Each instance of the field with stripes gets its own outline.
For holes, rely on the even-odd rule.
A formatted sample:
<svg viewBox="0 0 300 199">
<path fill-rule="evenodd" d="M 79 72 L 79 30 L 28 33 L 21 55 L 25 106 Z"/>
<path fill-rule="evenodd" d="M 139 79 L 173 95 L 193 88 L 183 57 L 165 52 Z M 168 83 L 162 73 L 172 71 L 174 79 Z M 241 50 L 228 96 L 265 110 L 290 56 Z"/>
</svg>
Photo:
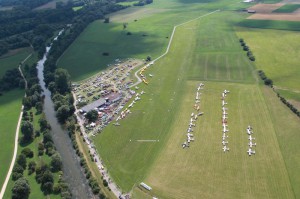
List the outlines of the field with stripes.
<svg viewBox="0 0 300 199">
<path fill-rule="evenodd" d="M 170 49 L 167 55 L 154 63 L 145 73 L 149 81 L 149 85 L 140 84 L 138 92 L 142 90 L 146 92 L 131 110 L 131 114 L 119 122 L 121 126 L 110 125 L 99 135 L 94 138 L 94 142 L 104 161 L 114 181 L 126 192 L 132 190 L 133 198 L 149 198 L 153 196 L 160 198 L 294 198 L 296 193 L 299 174 L 295 169 L 288 166 L 294 164 L 299 165 L 299 161 L 288 156 L 289 146 L 295 153 L 299 151 L 292 139 L 279 140 L 277 136 L 281 133 L 280 124 L 273 121 L 288 117 L 294 126 L 287 134 L 300 137 L 295 133 L 300 126 L 299 119 L 291 113 L 281 104 L 275 105 L 279 110 L 275 110 L 267 100 L 277 101 L 277 96 L 270 94 L 260 83 L 256 75 L 255 65 L 249 61 L 239 44 L 239 38 L 235 33 L 233 24 L 244 17 L 241 13 L 221 11 L 177 27 Z M 194 133 L 195 141 L 191 142 L 190 147 L 183 149 L 182 145 L 186 140 L 186 135 L 192 112 L 196 112 L 193 107 L 195 103 L 196 89 L 201 81 L 205 84 L 200 101 L 200 109 L 205 114 L 197 119 Z M 221 93 L 226 89 L 231 91 L 227 98 L 229 138 L 227 138 L 229 151 L 224 153 L 222 149 L 222 114 Z M 251 156 L 247 154 L 249 140 L 246 129 L 249 124 L 253 127 L 256 146 L 256 154 Z M 152 187 L 150 193 L 138 186 L 142 181 Z M 285 146 L 286 151 L 282 152 L 281 146 Z M 149 78 L 148 74 L 153 74 L 153 78 Z M 291 172 L 296 176 L 291 178 Z"/>
<path fill-rule="evenodd" d="M 300 197 L 300 161 L 295 154 L 299 154 L 300 150 L 298 146 L 300 123 L 298 118 L 282 105 L 271 89 L 263 86 L 257 75 L 256 68 L 262 68 L 255 63 L 267 63 L 271 61 L 262 62 L 264 52 L 253 47 L 254 55 L 261 60 L 251 63 L 239 44 L 239 37 L 244 36 L 252 44 L 251 35 L 236 26 L 249 15 L 238 11 L 248 6 L 235 0 L 202 2 L 195 0 L 179 0 L 175 1 L 157 0 L 152 4 L 139 8 L 130 8 L 110 15 L 110 24 L 105 24 L 101 21 L 94 22 L 81 34 L 60 59 L 58 65 L 69 70 L 73 80 L 81 80 L 102 70 L 116 58 L 144 58 L 149 55 L 154 59 L 164 53 L 170 39 L 173 27 L 184 22 L 190 21 L 177 27 L 168 53 L 144 72 L 150 85 L 140 84 L 137 92 L 145 92 L 131 109 L 131 113 L 125 119 L 118 121 L 121 126 L 108 125 L 102 133 L 92 138 L 97 149 L 112 180 L 116 182 L 124 192 L 131 192 L 132 198 L 145 199 L 154 197 L 163 198 L 293 198 Z M 200 101 L 200 111 L 204 112 L 203 116 L 199 117 L 193 130 L 195 140 L 191 142 L 190 147 L 183 149 L 182 145 L 185 141 L 191 114 L 194 110 L 196 89 L 201 82 L 205 84 Z M 226 89 L 231 91 L 226 98 L 228 111 L 228 150 L 225 154 L 222 149 L 222 117 L 221 94 Z M 253 127 L 256 154 L 251 156 L 247 154 L 249 140 L 246 131 L 248 124 Z M 152 187 L 152 191 L 147 191 L 139 186 L 142 181 Z M 106 51 L 110 53 L 106 58 L 100 54 Z M 128 23 L 127 29 L 123 29 L 123 23 Z M 276 74 L 281 73 L 279 68 Z M 281 83 L 285 82 L 283 76 Z M 272 54 L 271 50 L 267 53 Z"/>
</svg>

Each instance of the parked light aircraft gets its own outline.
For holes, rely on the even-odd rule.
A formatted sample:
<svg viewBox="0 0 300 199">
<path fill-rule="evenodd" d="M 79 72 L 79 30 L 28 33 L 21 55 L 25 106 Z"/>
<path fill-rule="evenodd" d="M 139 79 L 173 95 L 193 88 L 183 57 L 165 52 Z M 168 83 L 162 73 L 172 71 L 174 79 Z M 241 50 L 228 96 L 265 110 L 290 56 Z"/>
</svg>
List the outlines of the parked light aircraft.
<svg viewBox="0 0 300 199">
<path fill-rule="evenodd" d="M 251 141 L 256 139 L 250 135 L 249 134 L 249 138 L 247 138 Z"/>
<path fill-rule="evenodd" d="M 222 148 L 224 152 L 229 151 L 229 148 L 226 146 L 225 146 Z"/>
<path fill-rule="evenodd" d="M 247 152 L 250 157 L 252 154 L 255 154 L 255 151 L 253 149 L 252 151 L 250 147 Z"/>
<path fill-rule="evenodd" d="M 256 143 L 253 143 L 251 140 L 249 143 L 249 147 L 252 148 L 254 146 L 256 146 Z"/>
<path fill-rule="evenodd" d="M 227 143 L 228 145 L 228 141 L 224 141 L 223 139 L 222 144 L 224 147 Z"/>
</svg>

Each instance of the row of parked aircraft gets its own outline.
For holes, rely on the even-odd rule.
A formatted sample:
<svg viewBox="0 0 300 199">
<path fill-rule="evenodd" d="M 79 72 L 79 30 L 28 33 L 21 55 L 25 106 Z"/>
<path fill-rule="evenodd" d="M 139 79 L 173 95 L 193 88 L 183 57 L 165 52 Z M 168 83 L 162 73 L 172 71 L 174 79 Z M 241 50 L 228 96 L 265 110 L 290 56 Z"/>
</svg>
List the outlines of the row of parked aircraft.
<svg viewBox="0 0 300 199">
<path fill-rule="evenodd" d="M 222 124 L 223 129 L 222 132 L 223 133 L 222 138 L 222 142 L 223 148 L 222 148 L 224 152 L 228 152 L 229 151 L 229 147 L 227 146 L 228 142 L 226 139 L 230 136 L 227 135 L 229 131 L 227 121 L 228 117 L 228 113 L 227 112 L 228 108 L 224 106 L 227 105 L 227 102 L 225 102 L 225 98 L 229 92 L 228 90 L 224 90 L 222 93 Z"/>
<path fill-rule="evenodd" d="M 199 105 L 200 101 L 200 97 L 201 93 L 199 92 L 202 88 L 203 89 L 204 84 L 202 83 L 200 83 L 197 89 L 196 95 L 194 109 L 198 112 L 196 113 L 192 112 L 191 115 L 190 122 L 187 131 L 187 135 L 186 133 L 187 138 L 185 142 L 182 145 L 183 148 L 189 147 L 191 141 L 195 141 L 193 133 L 192 135 L 193 130 L 193 126 L 194 127 L 196 126 L 195 121 L 197 120 L 198 116 L 200 116 L 204 114 L 203 112 L 200 112 L 200 107 Z"/>
<path fill-rule="evenodd" d="M 255 152 L 255 151 L 251 149 L 255 146 L 257 146 L 255 145 L 257 144 L 252 141 L 256 139 L 253 137 L 252 138 L 253 131 L 252 127 L 249 125 L 246 130 L 247 130 L 248 137 L 249 143 L 248 142 L 249 148 L 247 151 L 248 155 L 250 156 L 256 153 Z"/>
</svg>

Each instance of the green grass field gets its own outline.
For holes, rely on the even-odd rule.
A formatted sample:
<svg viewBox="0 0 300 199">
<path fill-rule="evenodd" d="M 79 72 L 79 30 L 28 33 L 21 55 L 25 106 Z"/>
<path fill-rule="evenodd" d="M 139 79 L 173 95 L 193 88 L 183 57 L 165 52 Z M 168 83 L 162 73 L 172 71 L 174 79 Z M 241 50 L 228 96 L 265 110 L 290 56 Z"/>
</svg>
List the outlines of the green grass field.
<svg viewBox="0 0 300 199">
<path fill-rule="evenodd" d="M 289 31 L 272 30 L 252 29 L 237 28 L 237 33 L 239 37 L 243 38 L 250 47 L 254 54 L 256 58 L 256 67 L 264 71 L 268 77 L 272 79 L 275 86 L 284 88 L 293 91 L 293 90 L 300 91 L 300 75 L 298 57 L 300 50 L 297 41 L 300 41 L 300 37 L 299 32 Z M 295 98 L 299 98 L 299 93 L 294 92 Z"/>
<path fill-rule="evenodd" d="M 20 62 L 21 62 L 33 51 L 29 48 L 24 48 L 14 54 L 8 54 L 6 57 L 5 55 L 1 58 L 0 59 L 0 77 L 2 77 L 5 72 L 6 71 L 10 69 L 17 68 L 19 66 Z"/>
<path fill-rule="evenodd" d="M 195 140 L 189 149 L 185 150 L 181 149 L 181 144 L 186 137 L 186 131 L 189 121 L 190 114 L 194 111 L 193 106 L 196 86 L 199 82 L 191 81 L 186 84 L 184 99 L 180 105 L 180 109 L 171 129 L 172 135 L 147 177 L 145 182 L 150 185 L 153 189 L 152 193 L 159 198 L 293 198 L 293 193 L 292 188 L 285 165 L 277 140 L 270 114 L 261 92 L 257 85 L 251 85 L 227 83 L 205 82 L 205 86 L 201 96 L 201 109 L 206 114 L 197 120 L 194 132 Z M 222 113 L 220 95 L 225 88 L 231 91 L 227 98 L 228 106 L 228 126 L 229 130 L 228 146 L 230 149 L 229 153 L 222 152 L 222 134 L 221 117 Z M 247 153 L 249 140 L 246 129 L 249 124 L 253 127 L 255 140 L 257 144 L 255 156 L 249 157 Z"/>
<path fill-rule="evenodd" d="M 123 2 L 118 2 L 117 4 L 125 6 L 134 6 L 132 5 L 139 2 L 137 1 L 130 1 L 126 2 L 127 1 Z"/>
<path fill-rule="evenodd" d="M 83 8 L 83 6 L 78 6 L 71 8 L 75 11 L 77 11 Z"/>
<path fill-rule="evenodd" d="M 69 48 L 59 62 L 59 66 L 68 69 L 74 81 L 81 80 L 103 69 L 115 58 L 145 58 L 148 54 L 155 58 L 164 52 L 174 25 L 218 9 L 222 10 L 204 18 L 187 23 L 177 28 L 169 53 L 146 70 L 146 74 L 150 73 L 155 76 L 149 79 L 149 85 L 139 84 L 140 89 L 146 92 L 134 106 L 130 115 L 125 119 L 120 121 L 121 126 L 110 125 L 99 135 L 93 138 L 95 144 L 113 180 L 125 191 L 133 190 L 133 198 L 151 198 L 150 194 L 159 198 L 291 198 L 300 197 L 299 183 L 300 175 L 298 170 L 300 163 L 296 155 L 300 149 L 297 145 L 298 131 L 300 127 L 299 120 L 281 104 L 273 93 L 258 84 L 255 67 L 260 69 L 259 62 L 251 63 L 237 41 L 242 35 L 258 60 L 265 52 L 260 52 L 248 41 L 242 28 L 235 29 L 235 25 L 249 15 L 234 10 L 243 7 L 236 1 L 204 1 L 200 2 L 184 0 L 172 1 L 159 0 L 146 7 L 123 10 L 110 16 L 112 23 L 108 24 L 98 21 L 91 24 Z M 200 107 L 206 114 L 198 120 L 195 132 L 195 141 L 188 150 L 184 150 L 180 147 L 184 140 L 195 96 L 195 90 L 200 81 L 206 82 Z M 225 154 L 222 151 L 221 106 L 220 95 L 225 88 L 231 91 L 228 98 L 229 116 L 229 144 L 230 152 Z M 257 143 L 256 156 L 248 157 L 246 150 L 248 150 L 246 128 L 249 124 L 253 126 Z M 148 194 L 136 187 L 143 180 L 154 189 Z M 102 57 L 103 50 L 112 53 L 109 57 Z M 123 32 L 122 22 L 128 22 L 128 28 Z M 140 142 L 136 140 L 157 140 L 157 142 Z M 282 83 L 289 84 L 286 77 L 282 77 Z M 125 35 L 129 30 L 133 34 L 130 36 Z M 296 57 L 293 51 L 291 61 Z M 254 29 L 258 32 L 269 30 Z M 284 121 L 286 125 L 280 125 L 280 121 Z M 275 81 L 267 71 L 264 72 Z M 297 40 L 296 32 L 292 37 Z M 288 123 L 292 124 L 291 128 L 287 127 Z M 286 132 L 283 128 L 290 128 Z M 285 117 L 290 122 L 285 122 Z"/>
<path fill-rule="evenodd" d="M 66 51 L 59 61 L 58 66 L 67 69 L 71 75 L 73 81 L 78 81 L 84 79 L 106 68 L 108 64 L 117 58 L 127 58 L 131 57 L 135 58 L 144 59 L 149 55 L 154 58 L 159 56 L 164 52 L 174 25 L 187 21 L 203 14 L 217 9 L 221 6 L 233 5 L 246 6 L 235 1 L 231 0 L 227 2 L 218 2 L 217 6 L 205 3 L 201 3 L 181 1 L 168 2 L 161 0 L 143 8 L 132 7 L 110 15 L 110 23 L 105 25 L 101 19 L 90 24 L 76 40 Z M 109 52 L 110 56 L 102 56 L 102 52 Z M 128 23 L 127 29 L 123 30 L 123 23 Z M 129 31 L 133 35 L 126 35 Z M 230 6 L 228 9 L 232 9 Z"/>
<path fill-rule="evenodd" d="M 22 99 L 24 92 L 23 90 L 12 90 L 14 91 L 7 92 L 2 96 L 0 98 L 0 119 L 1 123 L 0 128 L 0 133 L 1 137 L 0 142 L 1 149 L 0 158 L 0 162 L 3 164 L 0 164 L 0 186 L 2 187 L 4 181 L 9 168 L 13 153 L 15 136 L 15 133 L 20 112 L 21 109 Z"/>
<path fill-rule="evenodd" d="M 31 192 L 29 196 L 29 199 L 37 199 L 47 198 L 56 199 L 61 198 L 60 195 L 50 194 L 52 195 L 46 196 L 44 195 L 40 188 L 40 184 L 37 183 L 35 179 L 35 173 L 30 175 L 28 175 L 28 171 L 27 168 L 24 172 L 23 176 L 28 180 L 31 190 Z M 50 163 L 51 159 L 48 155 L 44 154 L 43 156 L 38 156 L 38 143 L 42 141 L 42 134 L 41 136 L 36 138 L 33 142 L 26 146 L 21 146 L 19 145 L 18 151 L 18 155 L 21 154 L 22 149 L 26 148 L 30 148 L 34 153 L 34 157 L 32 158 L 27 158 L 27 166 L 30 161 L 34 161 L 38 164 L 40 162 Z M 10 179 L 4 197 L 4 199 L 8 199 L 12 198 L 12 193 L 11 191 L 13 187 L 14 183 L 15 182 Z M 35 113 L 35 109 L 30 109 L 33 113 L 34 117 L 33 122 L 34 128 L 35 130 L 39 129 L 39 126 L 38 121 L 41 115 L 36 115 Z M 55 183 L 57 182 L 59 177 L 57 172 L 55 175 L 54 173 L 54 179 Z M 20 138 L 22 135 L 20 131 L 19 136 Z"/>
<path fill-rule="evenodd" d="M 237 23 L 237 27 L 238 26 L 249 28 L 268 29 L 287 30 L 296 31 L 300 31 L 300 22 L 292 21 L 286 21 L 268 20 L 261 20 L 249 19 L 245 19 Z"/>
<path fill-rule="evenodd" d="M 273 11 L 275 13 L 291 13 L 295 11 L 300 8 L 300 4 L 285 4 L 285 5 Z"/>
</svg>

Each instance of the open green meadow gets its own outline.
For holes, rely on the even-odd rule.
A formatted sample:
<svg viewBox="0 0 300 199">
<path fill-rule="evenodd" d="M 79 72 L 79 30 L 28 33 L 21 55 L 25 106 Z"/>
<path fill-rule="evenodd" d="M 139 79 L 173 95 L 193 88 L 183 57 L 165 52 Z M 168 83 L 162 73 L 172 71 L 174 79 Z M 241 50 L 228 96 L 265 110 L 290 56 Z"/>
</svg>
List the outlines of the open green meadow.
<svg viewBox="0 0 300 199">
<path fill-rule="evenodd" d="M 186 136 L 190 114 L 194 111 L 193 106 L 196 87 L 199 81 L 191 81 L 186 84 L 185 97 L 180 105 L 180 109 L 171 129 L 171 136 L 163 151 L 158 158 L 147 177 L 144 181 L 153 188 L 152 194 L 161 198 L 292 198 L 294 197 L 291 185 L 282 155 L 279 147 L 274 128 L 268 108 L 258 85 L 250 85 L 231 83 L 206 82 L 201 96 L 201 110 L 205 115 L 199 118 L 194 129 L 195 140 L 187 150 L 182 149 L 181 145 Z M 222 126 L 221 121 L 222 109 L 220 97 L 221 93 L 225 89 L 231 90 L 226 99 L 228 110 L 228 125 L 229 131 L 228 146 L 230 150 L 227 154 L 222 151 Z M 257 153 L 253 156 L 249 157 L 247 153 L 249 140 L 246 129 L 249 124 L 253 127 L 255 141 L 258 145 L 254 149 Z"/>
<path fill-rule="evenodd" d="M 5 72 L 10 69 L 17 68 L 22 61 L 32 52 L 31 48 L 24 48 L 17 52 L 12 54 L 8 53 L 7 56 L 0 57 L 0 77 L 2 77 Z"/>
<path fill-rule="evenodd" d="M 299 99 L 300 95 L 297 91 L 300 91 L 300 80 L 299 61 L 298 57 L 300 53 L 299 45 L 300 37 L 299 32 L 291 31 L 270 30 L 237 28 L 237 33 L 239 37 L 244 38 L 245 42 L 249 45 L 253 53 L 256 58 L 256 67 L 264 71 L 268 77 L 272 79 L 275 86 L 279 88 L 283 88 L 292 92 L 293 92 L 295 97 L 290 99 Z M 291 94 L 287 96 L 292 97 Z"/>
<path fill-rule="evenodd" d="M 1 137 L 0 142 L 1 149 L 0 158 L 0 162 L 3 164 L 0 164 L 0 186 L 2 187 L 12 159 L 13 151 L 14 147 L 15 133 L 21 109 L 22 99 L 24 92 L 23 90 L 17 90 L 18 89 L 6 93 L 2 96 L 0 96 L 0 119 L 1 123 L 0 128 L 0 133 Z"/>
<path fill-rule="evenodd" d="M 94 22 L 81 34 L 60 59 L 58 66 L 68 69 L 74 81 L 82 80 L 102 70 L 116 58 L 144 58 L 148 55 L 155 58 L 164 53 L 172 32 L 173 26 L 219 9 L 220 11 L 177 27 L 168 54 L 145 71 L 149 85 L 139 84 L 140 90 L 146 92 L 131 110 L 133 112 L 119 122 L 120 126 L 108 125 L 100 135 L 92 138 L 111 177 L 125 192 L 133 190 L 132 194 L 134 198 L 151 198 L 150 194 L 159 198 L 291 198 L 300 197 L 299 183 L 300 175 L 298 170 L 300 162 L 296 155 L 300 149 L 297 145 L 300 124 L 298 118 L 286 108 L 270 90 L 258 84 L 256 69 L 263 69 L 270 78 L 279 86 L 297 89 L 299 73 L 296 69 L 295 45 L 298 38 L 297 32 L 281 31 L 281 46 L 272 40 L 277 35 L 271 30 L 253 29 L 234 27 L 249 14 L 235 11 L 246 6 L 235 1 L 205 1 L 183 0 L 173 1 L 159 0 L 143 8 L 134 7 L 109 15 L 111 23 L 105 25 L 102 20 Z M 185 140 L 190 117 L 194 105 L 196 88 L 201 81 L 205 83 L 200 105 L 205 116 L 199 117 L 194 130 L 195 140 L 188 149 L 182 149 L 181 145 Z M 220 97 L 224 88 L 232 91 L 228 96 L 229 153 L 222 152 L 221 102 Z M 246 153 L 248 146 L 248 137 L 245 130 L 250 123 L 253 127 L 257 145 L 256 154 L 250 157 Z M 242 36 L 257 58 L 255 63 L 249 61 L 239 42 Z M 282 68 L 276 65 L 278 56 L 285 57 L 288 52 L 290 68 Z M 154 189 L 150 193 L 137 187 L 142 180 Z M 255 43 L 271 47 L 266 51 L 256 47 Z M 283 47 L 286 54 L 281 54 L 275 50 Z M 103 57 L 102 52 L 110 52 L 109 56 Z M 123 23 L 128 23 L 127 29 L 123 30 Z M 271 26 L 282 27 L 283 22 Z M 269 61 L 261 61 L 265 55 Z M 146 142 L 142 140 L 155 140 L 155 142 Z M 261 37 L 270 38 L 264 41 Z M 129 31 L 133 35 L 126 35 Z M 154 75 L 151 79 L 149 73 Z"/>
<path fill-rule="evenodd" d="M 300 8 L 300 4 L 285 4 L 285 5 L 273 11 L 275 13 L 291 13 L 295 11 Z"/>
<path fill-rule="evenodd" d="M 142 8 L 132 7 L 109 15 L 110 19 L 110 24 L 104 24 L 102 19 L 91 23 L 66 51 L 59 61 L 57 66 L 68 69 L 73 81 L 78 81 L 86 78 L 104 69 L 114 60 L 118 58 L 135 58 L 144 59 L 149 55 L 154 58 L 159 56 L 164 52 L 169 40 L 174 25 L 184 22 L 206 13 L 217 9 L 221 6 L 232 10 L 232 5 L 246 6 L 244 4 L 240 4 L 236 1 L 231 0 L 225 3 L 221 1 L 213 6 L 207 2 L 199 3 L 195 3 L 198 1 L 158 1 L 148 6 Z M 123 23 L 128 23 L 127 28 L 123 30 Z M 110 56 L 102 56 L 103 52 L 108 52 Z M 132 35 L 126 35 L 129 31 Z"/>
<path fill-rule="evenodd" d="M 295 31 L 300 31 L 300 22 L 296 21 L 286 21 L 268 20 L 261 20 L 249 19 L 245 19 L 237 23 L 237 27 L 238 26 L 249 28 L 266 29 L 286 30 Z"/>
</svg>

